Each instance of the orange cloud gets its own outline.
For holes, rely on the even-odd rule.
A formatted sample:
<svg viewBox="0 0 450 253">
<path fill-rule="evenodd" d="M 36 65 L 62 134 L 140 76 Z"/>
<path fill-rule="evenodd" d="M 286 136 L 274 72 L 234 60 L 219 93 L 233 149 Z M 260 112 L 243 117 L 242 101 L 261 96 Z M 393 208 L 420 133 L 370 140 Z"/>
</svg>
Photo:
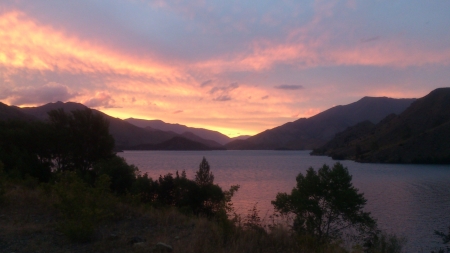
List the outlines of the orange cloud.
<svg viewBox="0 0 450 253">
<path fill-rule="evenodd" d="M 7 67 L 33 69 L 42 71 L 46 70 L 51 71 L 64 71 L 74 73 L 112 73 L 124 75 L 132 75 L 148 77 L 152 77 L 156 76 L 162 80 L 166 80 L 170 77 L 176 77 L 180 75 L 173 69 L 158 62 L 152 62 L 148 60 L 141 62 L 137 59 L 131 58 L 95 44 L 84 41 L 78 39 L 67 35 L 50 27 L 39 24 L 20 12 L 14 11 L 0 15 L 0 64 Z"/>
</svg>

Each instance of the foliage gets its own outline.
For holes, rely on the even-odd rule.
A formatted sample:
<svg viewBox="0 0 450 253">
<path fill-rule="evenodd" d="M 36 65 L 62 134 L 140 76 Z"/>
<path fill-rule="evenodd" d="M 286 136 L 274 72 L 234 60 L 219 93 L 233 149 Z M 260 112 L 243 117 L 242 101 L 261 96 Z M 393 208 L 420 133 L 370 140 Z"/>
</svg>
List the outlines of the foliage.
<svg viewBox="0 0 450 253">
<path fill-rule="evenodd" d="M 58 200 L 56 206 L 62 215 L 62 219 L 59 223 L 59 227 L 63 233 L 67 235 L 71 240 L 79 242 L 91 241 L 96 225 L 108 218 L 113 216 L 113 199 L 109 189 L 110 181 L 107 175 L 100 176 L 96 183 L 95 187 L 91 187 L 87 184 L 73 172 L 65 172 L 60 174 L 54 188 Z"/>
<path fill-rule="evenodd" d="M 447 244 L 450 242 L 450 225 L 448 228 L 448 234 L 443 233 L 445 232 L 437 231 L 435 229 L 434 234 L 438 236 L 442 239 L 442 243 L 445 244 Z M 435 252 L 440 253 L 450 252 L 450 247 L 447 245 L 446 246 L 446 248 L 441 248 Z M 432 253 L 434 252 L 433 250 Z"/>
<path fill-rule="evenodd" d="M 364 244 L 365 251 L 363 252 L 370 253 L 402 253 L 402 250 L 407 241 L 405 238 L 396 236 L 396 235 L 377 231 L 377 232 L 372 234 L 371 236 L 367 238 Z"/>
<path fill-rule="evenodd" d="M 260 215 L 259 216 L 259 211 L 257 208 L 257 203 L 255 203 L 255 204 L 248 212 L 246 216 L 243 224 L 244 228 L 249 229 L 260 231 L 264 231 L 263 226 Z"/>
<path fill-rule="evenodd" d="M 232 206 L 231 199 L 235 192 L 238 190 L 239 186 L 232 186 L 229 191 L 224 191 L 217 185 L 213 184 L 213 175 L 210 171 L 209 165 L 204 157 L 196 174 L 196 180 L 194 181 L 187 178 L 185 171 L 180 174 L 176 171 L 175 176 L 171 173 L 161 176 L 156 180 L 149 178 L 147 174 L 142 175 L 138 175 L 131 188 L 131 194 L 139 197 L 141 201 L 149 203 L 158 208 L 170 206 L 176 207 L 183 212 L 200 216 L 213 217 L 226 216 L 227 212 L 232 211 Z"/>
<path fill-rule="evenodd" d="M 0 205 L 3 201 L 3 198 L 6 192 L 5 185 L 5 176 L 3 168 L 3 164 L 0 160 Z"/>
<path fill-rule="evenodd" d="M 70 171 L 77 170 L 84 172 L 90 170 L 97 161 L 113 157 L 114 139 L 109 133 L 109 123 L 100 113 L 95 113 L 90 109 L 72 111 L 69 115 L 62 109 L 58 110 L 53 110 L 49 112 L 49 123 L 51 128 L 54 132 L 53 139 L 54 143 L 52 152 L 56 169 L 60 171 Z"/>
<path fill-rule="evenodd" d="M 3 163 L 5 172 L 8 176 L 15 178 L 22 179 L 27 175 L 38 178 L 41 181 L 45 182 L 49 180 L 51 175 L 51 157 L 49 149 L 50 144 L 47 140 L 50 132 L 44 123 L 37 122 L 15 121 L 8 121 L 4 122 L 0 122 L 0 159 Z"/>
<path fill-rule="evenodd" d="M 446 234 L 440 231 L 435 231 L 434 233 L 441 238 L 444 244 L 446 244 L 450 242 L 450 225 L 448 228 L 448 234 Z"/>
<path fill-rule="evenodd" d="M 138 173 L 138 169 L 136 166 L 127 164 L 124 158 L 116 156 L 106 159 L 100 161 L 95 164 L 93 170 L 96 176 L 105 175 L 109 176 L 111 183 L 111 190 L 118 194 L 123 194 L 131 190 L 132 185 L 136 179 L 136 174 Z"/>
<path fill-rule="evenodd" d="M 293 229 L 300 234 L 306 234 L 314 237 L 320 244 L 342 238 L 343 234 L 350 229 L 356 229 L 361 236 L 366 232 L 375 227 L 375 222 L 371 217 L 369 213 L 363 211 L 366 201 L 362 193 L 358 193 L 358 191 L 351 183 L 352 178 L 347 169 L 341 163 L 336 163 L 331 170 L 329 166 L 325 165 L 316 172 L 312 167 L 308 169 L 306 175 L 300 174 L 296 177 L 297 184 L 290 194 L 284 193 L 278 193 L 275 201 L 271 201 L 276 210 L 283 214 L 291 214 L 295 215 Z"/>
<path fill-rule="evenodd" d="M 204 156 L 199 166 L 199 170 L 196 173 L 195 177 L 195 181 L 198 185 L 203 186 L 208 185 L 212 185 L 214 181 L 214 177 L 212 173 L 210 171 L 210 166 L 208 162 Z"/>
</svg>

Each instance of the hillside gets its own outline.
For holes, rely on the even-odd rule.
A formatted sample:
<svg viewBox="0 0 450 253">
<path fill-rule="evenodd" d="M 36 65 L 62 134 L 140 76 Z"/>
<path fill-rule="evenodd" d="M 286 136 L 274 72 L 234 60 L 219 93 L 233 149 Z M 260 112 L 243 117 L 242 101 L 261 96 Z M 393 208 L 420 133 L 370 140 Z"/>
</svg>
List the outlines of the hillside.
<svg viewBox="0 0 450 253">
<path fill-rule="evenodd" d="M 189 127 L 184 125 L 167 123 L 163 121 L 159 120 L 147 120 L 139 119 L 129 118 L 124 120 L 138 127 L 144 128 L 149 127 L 160 130 L 165 131 L 170 131 L 178 134 L 191 133 L 203 139 L 210 140 L 223 145 L 231 141 L 229 137 L 219 132 L 201 128 L 197 128 Z"/>
<path fill-rule="evenodd" d="M 171 150 L 175 151 L 202 150 L 210 150 L 225 149 L 220 147 L 213 148 L 204 144 L 194 141 L 188 139 L 181 136 L 176 136 L 169 140 L 156 144 L 142 144 L 134 146 L 128 148 L 128 150 Z"/>
<path fill-rule="evenodd" d="M 335 134 L 359 122 L 367 120 L 373 123 L 377 123 L 386 116 L 392 113 L 399 113 L 405 110 L 415 99 L 396 99 L 384 97 L 364 97 L 358 101 L 350 104 L 337 106 L 309 118 L 303 118 L 263 132 L 244 140 L 232 141 L 226 145 L 226 149 L 287 149 L 302 150 L 318 148 L 333 138 Z"/>
<path fill-rule="evenodd" d="M 408 108 L 402 113 L 398 115 L 390 115 L 378 124 L 372 126 L 368 125 L 364 127 L 360 125 L 349 128 L 345 131 L 339 134 L 332 140 L 322 147 L 314 151 L 312 154 L 326 155 L 342 159 L 351 159 L 362 162 L 403 163 L 450 163 L 450 88 L 441 88 L 433 91 L 426 96 L 417 100 Z"/>
<path fill-rule="evenodd" d="M 28 121 L 33 120 L 37 120 L 37 118 L 35 117 L 22 112 L 20 108 L 12 106 L 9 106 L 0 102 L 0 120 L 23 120 Z"/>
<path fill-rule="evenodd" d="M 95 110 L 94 111 L 104 116 L 110 122 L 110 134 L 114 137 L 117 150 L 118 149 L 126 149 L 127 147 L 134 146 L 141 144 L 154 144 L 166 141 L 178 135 L 177 134 L 163 131 L 148 131 L 133 125 L 120 119 L 112 117 L 99 111 Z M 66 103 L 60 102 L 50 103 L 37 107 L 21 108 L 21 111 L 29 115 L 31 115 L 41 120 L 46 120 L 48 116 L 47 112 L 61 108 L 68 112 L 75 110 L 83 110 L 89 108 L 79 103 L 67 102 Z"/>
</svg>

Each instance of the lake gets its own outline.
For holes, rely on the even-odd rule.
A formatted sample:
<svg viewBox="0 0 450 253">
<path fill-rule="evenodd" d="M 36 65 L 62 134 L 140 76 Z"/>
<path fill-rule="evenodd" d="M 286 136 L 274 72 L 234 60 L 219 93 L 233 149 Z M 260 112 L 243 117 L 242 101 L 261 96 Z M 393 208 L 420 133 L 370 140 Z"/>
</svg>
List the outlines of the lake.
<svg viewBox="0 0 450 253">
<path fill-rule="evenodd" d="M 406 252 L 428 252 L 437 247 L 442 246 L 440 238 L 434 235 L 434 230 L 447 232 L 450 225 L 450 165 L 411 165 L 389 164 L 364 164 L 351 161 L 340 161 L 348 169 L 353 178 L 353 185 L 360 190 L 368 201 L 366 207 L 378 221 L 380 228 L 388 232 L 403 236 L 408 239 Z M 270 203 L 275 197 L 278 192 L 290 192 L 296 183 L 295 178 L 300 172 L 304 173 L 310 166 L 317 169 L 324 164 L 332 165 L 337 162 L 328 157 L 316 156 L 310 156 L 308 151 L 127 151 L 118 154 L 125 158 L 128 163 L 136 165 L 142 172 L 146 172 L 154 179 L 167 173 L 185 170 L 188 178 L 193 179 L 203 156 L 208 160 L 216 183 L 226 190 L 232 185 L 239 184 L 241 188 L 232 200 L 238 213 L 245 215 L 256 203 L 262 218 L 273 213 L 273 208 Z"/>
</svg>

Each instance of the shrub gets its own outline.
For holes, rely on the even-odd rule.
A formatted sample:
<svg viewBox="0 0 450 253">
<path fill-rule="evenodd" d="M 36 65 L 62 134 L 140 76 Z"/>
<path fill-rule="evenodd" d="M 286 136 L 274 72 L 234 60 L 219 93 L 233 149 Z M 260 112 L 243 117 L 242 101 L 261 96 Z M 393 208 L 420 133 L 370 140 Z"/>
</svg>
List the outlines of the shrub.
<svg viewBox="0 0 450 253">
<path fill-rule="evenodd" d="M 58 179 L 54 187 L 56 195 L 58 199 L 56 206 L 60 212 L 62 217 L 59 223 L 59 227 L 64 234 L 74 241 L 81 242 L 89 241 L 93 239 L 94 232 L 96 225 L 113 215 L 113 197 L 110 193 L 109 187 L 110 183 L 108 176 L 104 175 L 100 176 L 97 181 L 95 187 L 89 186 L 73 172 L 66 172 L 59 175 Z"/>
<path fill-rule="evenodd" d="M 95 164 L 93 170 L 97 176 L 106 175 L 110 178 L 111 182 L 111 190 L 118 194 L 123 194 L 130 190 L 133 184 L 136 179 L 136 175 L 139 169 L 136 166 L 127 164 L 124 158 L 117 156 L 113 156 L 112 158 L 106 159 L 100 161 Z"/>
<path fill-rule="evenodd" d="M 319 244 L 321 244 L 341 239 L 344 233 L 350 228 L 356 229 L 360 235 L 372 230 L 376 224 L 371 215 L 363 210 L 366 200 L 351 183 L 352 178 L 347 169 L 341 163 L 336 163 L 331 170 L 326 164 L 316 172 L 313 168 L 308 169 L 306 175 L 300 174 L 296 177 L 297 184 L 290 194 L 284 193 L 277 193 L 276 200 L 271 202 L 277 211 L 283 214 L 291 214 L 295 216 L 294 221 L 293 228 L 297 233 L 309 235 L 315 238 Z"/>
<path fill-rule="evenodd" d="M 370 253 L 402 253 L 402 250 L 407 241 L 405 238 L 397 236 L 393 234 L 389 234 L 382 232 L 377 232 L 367 239 L 364 245 L 365 249 L 365 252 Z"/>
</svg>

